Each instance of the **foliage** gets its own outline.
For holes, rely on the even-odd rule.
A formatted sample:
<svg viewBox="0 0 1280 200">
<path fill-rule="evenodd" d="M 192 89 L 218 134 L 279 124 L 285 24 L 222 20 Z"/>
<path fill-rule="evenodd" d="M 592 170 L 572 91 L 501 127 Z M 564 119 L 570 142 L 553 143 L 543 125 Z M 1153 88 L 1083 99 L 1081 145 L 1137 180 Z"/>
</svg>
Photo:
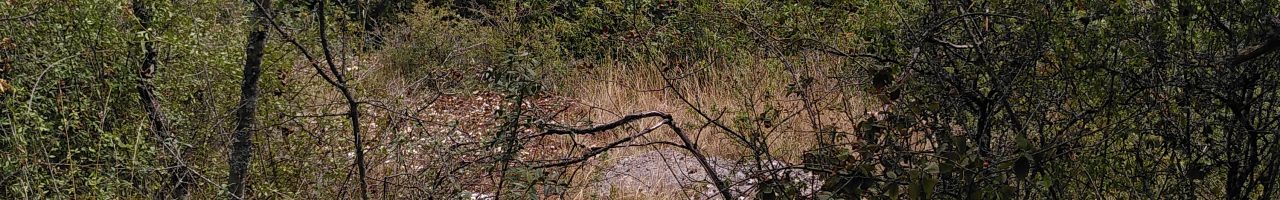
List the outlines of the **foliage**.
<svg viewBox="0 0 1280 200">
<path fill-rule="evenodd" d="M 1234 61 L 1249 54 L 1230 49 L 1275 41 L 1274 14 L 1236 14 L 1276 12 L 1267 2 L 1233 5 L 1186 2 L 1156 4 L 1128 2 L 1052 5 L 995 1 L 982 4 L 935 3 L 911 10 L 925 11 L 906 25 L 911 37 L 885 38 L 899 44 L 877 47 L 895 49 L 882 55 L 901 59 L 885 68 L 867 70 L 866 91 L 892 106 L 862 125 L 860 139 L 871 142 L 853 150 L 882 146 L 889 149 L 860 153 L 894 161 L 889 164 L 866 163 L 884 169 L 871 171 L 872 177 L 885 179 L 876 186 L 917 188 L 922 175 L 927 184 L 937 181 L 936 189 L 909 196 L 932 195 L 936 197 L 994 199 L 1023 198 L 1192 198 L 1221 197 L 1270 199 L 1276 165 L 1259 162 L 1275 155 L 1273 145 L 1275 138 L 1267 128 L 1276 124 L 1260 119 L 1274 117 L 1276 94 L 1268 91 L 1275 87 L 1276 71 L 1262 69 L 1277 62 L 1274 56 Z M 914 143 L 902 136 L 924 133 L 926 143 Z M 894 199 L 895 190 L 880 190 Z M 922 144 L 933 151 L 916 150 Z M 867 194 L 850 193 L 849 199 Z M 1232 24 L 1231 29 L 1214 25 Z M 1241 11 L 1225 15 L 1224 10 Z M 910 149 L 920 153 L 902 153 Z"/>
</svg>

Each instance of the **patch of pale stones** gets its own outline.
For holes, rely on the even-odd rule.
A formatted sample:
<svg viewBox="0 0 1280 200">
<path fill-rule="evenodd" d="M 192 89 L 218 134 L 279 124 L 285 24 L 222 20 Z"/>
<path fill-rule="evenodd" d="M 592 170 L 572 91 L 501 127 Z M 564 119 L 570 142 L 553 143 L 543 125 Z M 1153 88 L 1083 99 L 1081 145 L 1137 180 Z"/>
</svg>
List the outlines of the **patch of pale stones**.
<svg viewBox="0 0 1280 200">
<path fill-rule="evenodd" d="M 648 152 L 617 158 L 610 167 L 603 170 L 593 185 L 598 196 L 607 197 L 616 191 L 620 195 L 655 195 L 667 197 L 686 197 L 690 199 L 721 199 L 716 188 L 707 177 L 704 169 L 695 158 L 673 150 L 653 150 Z M 731 191 L 738 199 L 753 199 L 757 194 L 757 183 L 762 179 L 772 175 L 801 186 L 801 195 L 809 196 L 821 189 L 821 180 L 813 174 L 797 169 L 783 169 L 788 165 L 779 161 L 768 161 L 758 167 L 753 163 L 713 157 L 707 157 L 708 161 L 724 181 L 731 186 Z"/>
</svg>

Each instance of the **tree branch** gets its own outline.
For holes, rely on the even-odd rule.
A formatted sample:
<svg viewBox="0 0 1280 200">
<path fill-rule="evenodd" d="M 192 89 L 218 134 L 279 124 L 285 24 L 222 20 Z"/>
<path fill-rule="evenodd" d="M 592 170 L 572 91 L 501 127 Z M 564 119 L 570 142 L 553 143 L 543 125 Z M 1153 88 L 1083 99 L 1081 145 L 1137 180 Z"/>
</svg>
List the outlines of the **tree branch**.
<svg viewBox="0 0 1280 200">
<path fill-rule="evenodd" d="M 1266 42 L 1260 45 L 1255 46 L 1245 53 L 1232 58 L 1228 62 L 1228 66 L 1238 66 L 1238 65 L 1256 58 L 1268 53 L 1273 52 L 1280 48 L 1280 36 L 1273 35 L 1272 37 L 1268 38 Z"/>
<path fill-rule="evenodd" d="M 719 176 L 710 164 L 694 142 L 690 140 L 684 132 L 674 122 L 672 116 L 666 113 L 655 111 L 648 111 L 629 114 L 618 120 L 612 122 L 581 129 L 551 129 L 539 135 L 578 134 L 592 134 L 610 130 L 631 122 L 641 119 L 653 117 L 660 117 L 663 121 L 641 131 L 605 145 L 604 147 L 596 147 L 592 148 L 586 153 L 580 156 L 554 163 L 534 166 L 535 169 L 553 167 L 561 167 L 583 162 L 593 157 L 615 148 L 637 146 L 635 145 L 622 145 L 627 142 L 631 141 L 655 130 L 665 125 L 669 128 L 681 139 L 682 145 L 675 145 L 690 152 L 691 156 L 695 158 L 704 169 L 708 177 L 721 194 L 725 200 L 732 200 L 733 198 L 728 186 Z M 651 144 L 675 144 L 668 142 L 659 142 Z"/>
</svg>

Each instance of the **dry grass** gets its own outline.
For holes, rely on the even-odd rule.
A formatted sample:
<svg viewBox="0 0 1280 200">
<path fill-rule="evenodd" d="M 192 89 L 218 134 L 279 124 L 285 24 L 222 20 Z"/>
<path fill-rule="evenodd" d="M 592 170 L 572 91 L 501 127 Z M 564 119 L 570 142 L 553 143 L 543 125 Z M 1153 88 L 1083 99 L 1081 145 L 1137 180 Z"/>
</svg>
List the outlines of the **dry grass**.
<svg viewBox="0 0 1280 200">
<path fill-rule="evenodd" d="M 721 121 L 730 126 L 739 126 L 732 121 L 736 113 L 759 114 L 769 107 L 783 111 L 783 115 L 794 114 L 788 122 L 769 128 L 758 128 L 765 132 L 792 133 L 787 135 L 773 134 L 769 141 L 780 146 L 772 146 L 785 152 L 774 156 L 790 161 L 798 161 L 800 152 L 787 149 L 805 149 L 812 144 L 812 134 L 793 134 L 814 132 L 808 115 L 801 111 L 805 103 L 796 95 L 787 95 L 787 85 L 794 82 L 791 74 L 777 66 L 771 66 L 767 63 L 722 63 L 718 64 L 696 64 L 690 67 L 699 70 L 696 74 L 672 82 L 676 88 L 694 104 L 708 114 L 713 115 L 723 114 Z M 695 113 L 669 89 L 664 88 L 666 84 L 660 71 L 663 67 L 652 64 L 635 64 L 611 63 L 612 66 L 583 69 L 572 76 L 577 80 L 565 80 L 564 93 L 582 106 L 590 109 L 578 113 L 580 117 L 596 122 L 613 120 L 625 114 L 638 111 L 653 110 L 674 113 L 678 124 L 699 125 L 706 121 Z M 815 100 L 814 107 L 819 110 L 819 125 L 832 125 L 842 130 L 848 130 L 852 127 L 843 111 L 856 110 L 859 118 L 863 110 L 864 99 L 849 98 L 839 90 L 841 86 L 827 75 L 834 67 L 844 64 L 833 58 L 810 55 L 795 64 L 796 71 L 808 77 L 817 77 L 810 94 Z M 731 156 L 737 151 L 722 131 L 707 127 L 699 141 L 712 155 Z"/>
<path fill-rule="evenodd" d="M 805 102 L 797 95 L 788 95 L 788 85 L 796 82 L 796 78 L 776 58 L 751 61 L 708 61 L 683 64 L 667 72 L 667 76 L 684 75 L 681 79 L 670 81 L 677 90 L 667 89 L 662 70 L 667 62 L 633 63 L 591 61 L 591 67 L 579 67 L 550 81 L 558 84 L 550 96 L 563 96 L 571 99 L 575 108 L 557 118 L 561 123 L 584 124 L 612 121 L 625 114 L 651 110 L 672 113 L 676 119 L 699 144 L 705 155 L 728 159 L 742 159 L 752 154 L 719 128 L 698 126 L 707 123 L 677 96 L 675 90 L 701 109 L 737 131 L 747 133 L 755 130 L 765 137 L 774 160 L 800 165 L 802 155 L 816 144 L 815 127 L 810 120 L 818 120 L 818 126 L 832 126 L 845 132 L 853 128 L 853 119 L 863 118 L 865 99 L 851 98 L 845 90 L 850 86 L 828 76 L 844 64 L 842 59 L 815 55 L 805 55 L 790 59 L 795 74 L 815 78 L 808 93 L 819 116 L 812 118 L 802 110 Z M 364 105 L 367 145 L 380 151 L 369 152 L 370 177 L 393 177 L 405 174 L 421 173 L 422 164 L 445 162 L 424 154 L 431 149 L 405 145 L 404 141 L 455 135 L 452 131 L 422 127 L 414 128 L 396 120 L 396 114 Z M 418 110 L 443 94 L 420 90 L 431 87 L 420 79 L 410 79 L 390 72 L 372 59 L 359 64 L 364 68 L 352 70 L 353 84 L 358 88 L 363 99 L 374 100 L 392 110 Z M 571 199 L 678 199 L 687 198 L 678 191 L 692 188 L 651 188 L 663 192 L 655 193 L 621 189 L 602 197 L 592 185 L 602 171 L 612 167 L 614 159 L 656 150 L 647 146 L 615 150 L 576 169 L 577 176 L 569 180 L 572 187 L 564 197 Z M 343 110 L 337 105 L 325 105 L 341 101 L 338 96 L 307 68 L 297 68 L 293 73 L 299 82 L 314 83 L 303 90 L 315 106 L 308 113 L 334 113 Z M 755 124 L 740 124 L 734 120 L 738 115 L 753 117 L 770 108 L 782 111 L 780 115 L 790 120 L 766 128 Z M 600 145 L 617 139 L 628 132 L 621 130 L 599 136 L 577 138 L 577 142 L 589 145 Z M 332 151 L 349 152 L 349 140 L 340 136 L 323 136 Z M 636 142 L 657 141 L 679 141 L 670 132 L 658 131 Z M 498 104 L 492 95 L 460 94 L 445 94 L 450 98 L 489 98 L 477 104 Z M 463 127 L 465 134 L 485 133 L 483 125 Z M 567 147 L 573 143 L 564 138 L 546 142 L 552 146 Z M 575 156 L 560 150 L 543 152 L 542 156 Z M 338 167 L 349 158 L 326 161 L 336 171 L 342 171 Z M 386 181 L 410 183 L 414 177 L 402 177 Z M 656 120 L 644 120 L 633 125 L 637 127 L 652 125 Z M 341 126 L 328 125 L 328 132 L 341 132 Z M 431 105 L 425 112 L 448 112 Z M 438 127 L 450 123 L 446 119 L 427 126 Z M 342 188 L 320 184 L 318 188 Z M 331 172 L 311 176 L 333 176 Z"/>
<path fill-rule="evenodd" d="M 762 59 L 758 61 L 730 63 L 716 62 L 697 62 L 667 72 L 669 77 L 679 74 L 690 74 L 684 78 L 671 81 L 676 89 L 690 101 L 709 115 L 720 116 L 720 121 L 740 132 L 760 131 L 766 137 L 774 159 L 799 165 L 801 156 L 816 144 L 815 129 L 808 112 L 803 112 L 804 102 L 798 95 L 788 95 L 788 84 L 795 83 L 796 78 L 775 60 Z M 639 63 L 615 63 L 592 67 L 581 67 L 565 81 L 561 91 L 586 109 L 572 115 L 593 122 L 610 121 L 628 113 L 651 110 L 673 113 L 678 124 L 695 127 L 685 130 L 694 136 L 704 152 L 709 156 L 733 159 L 744 158 L 752 154 L 723 131 L 713 127 L 697 128 L 706 122 L 670 89 L 664 88 L 667 84 L 663 77 L 661 64 Z M 850 131 L 853 127 L 853 119 L 863 118 L 865 99 L 848 97 L 838 79 L 827 78 L 829 74 L 844 64 L 842 60 L 818 55 L 806 55 L 792 60 L 796 74 L 816 78 L 808 94 L 814 102 L 813 106 L 820 114 L 814 118 L 820 126 L 831 126 L 843 131 Z M 746 128 L 735 122 L 734 117 L 740 114 L 756 115 L 765 111 L 767 106 L 780 111 L 782 117 L 790 116 L 789 121 L 766 128 L 757 126 Z M 652 193 L 623 192 L 607 199 L 670 199 L 683 198 L 676 193 L 656 196 Z M 654 150 L 650 148 L 632 148 L 615 151 L 612 155 L 629 155 Z M 679 141 L 672 134 L 664 133 L 650 135 L 650 140 Z M 610 167 L 606 159 L 585 168 L 588 173 L 598 172 L 603 167 Z M 575 199 L 590 199 L 589 189 L 576 191 Z M 598 144 L 613 141 L 614 137 L 591 138 Z M 585 185 L 585 181 L 575 181 L 575 185 Z"/>
</svg>

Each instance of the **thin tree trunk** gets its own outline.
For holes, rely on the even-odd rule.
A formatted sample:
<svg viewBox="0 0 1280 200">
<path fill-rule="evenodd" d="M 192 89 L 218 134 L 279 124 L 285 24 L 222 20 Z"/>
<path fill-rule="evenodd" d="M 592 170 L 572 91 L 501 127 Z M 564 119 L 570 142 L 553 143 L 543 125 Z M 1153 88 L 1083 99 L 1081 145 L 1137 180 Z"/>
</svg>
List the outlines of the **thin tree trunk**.
<svg viewBox="0 0 1280 200">
<path fill-rule="evenodd" d="M 243 68 L 243 81 L 241 87 L 241 98 L 236 109 L 236 123 L 233 135 L 233 140 L 229 162 L 228 190 L 232 199 L 243 199 L 246 195 L 246 179 L 251 158 L 252 144 L 251 137 L 256 128 L 255 122 L 256 104 L 260 93 L 258 85 L 261 69 L 261 64 L 267 33 L 267 24 L 266 17 L 270 3 L 269 0 L 250 0 L 255 8 L 251 18 L 252 28 L 247 38 L 245 61 Z"/>
<path fill-rule="evenodd" d="M 365 44 L 364 49 L 376 49 L 381 45 L 382 41 L 380 36 L 377 32 L 377 25 L 383 14 L 382 11 L 386 0 L 384 0 L 372 4 L 375 4 L 371 14 L 368 2 L 362 1 L 357 1 L 359 13 L 362 23 Z"/>
<path fill-rule="evenodd" d="M 330 83 L 337 88 L 344 98 L 347 104 L 348 109 L 346 115 L 351 123 L 351 131 L 354 141 L 353 147 L 355 155 L 355 159 L 354 163 L 358 169 L 358 176 L 359 188 L 361 199 L 368 200 L 366 176 L 366 165 L 364 161 L 363 142 L 359 118 L 360 118 L 358 106 L 359 105 L 348 85 L 348 81 L 345 76 L 335 64 L 327 37 L 326 30 L 325 9 L 325 0 L 319 0 L 317 14 L 319 28 L 318 32 L 325 60 L 336 82 Z M 317 73 L 324 73 L 317 68 Z"/>
<path fill-rule="evenodd" d="M 183 148 L 177 145 L 177 139 L 170 130 L 168 120 L 161 108 L 152 83 L 152 79 L 156 70 L 156 51 L 150 41 L 142 41 L 142 45 L 145 52 L 138 73 L 139 78 L 137 87 L 141 103 L 149 119 L 150 128 L 157 139 L 162 151 L 169 153 L 172 158 L 167 168 L 170 183 L 166 184 L 167 191 L 160 191 L 155 194 L 155 199 L 189 199 L 188 190 L 194 185 L 192 181 L 195 173 L 181 161 L 185 156 Z M 139 21 L 142 31 L 147 31 L 151 26 L 152 17 L 150 12 L 146 7 L 146 3 L 141 0 L 132 0 L 132 6 L 133 14 Z"/>
</svg>

